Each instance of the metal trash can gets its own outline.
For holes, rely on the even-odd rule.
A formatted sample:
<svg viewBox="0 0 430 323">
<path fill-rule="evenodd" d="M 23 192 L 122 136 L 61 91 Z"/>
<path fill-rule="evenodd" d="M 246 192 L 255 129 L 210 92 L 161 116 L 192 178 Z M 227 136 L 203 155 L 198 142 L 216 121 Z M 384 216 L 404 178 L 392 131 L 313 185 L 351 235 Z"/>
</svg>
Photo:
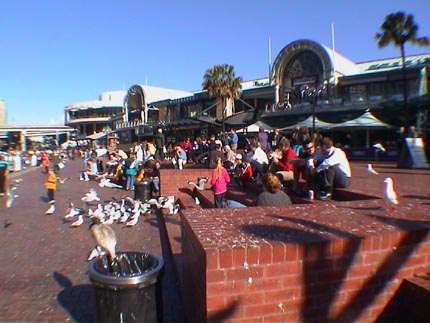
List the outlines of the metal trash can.
<svg viewBox="0 0 430 323">
<path fill-rule="evenodd" d="M 162 317 L 157 319 L 157 312 L 156 291 L 156 284 L 158 275 L 164 264 L 163 259 L 154 255 L 148 253 L 134 252 L 118 252 L 115 260 L 109 265 L 106 256 L 94 259 L 89 263 L 89 277 L 95 288 L 98 322 L 155 322 L 162 321 Z"/>
<path fill-rule="evenodd" d="M 152 181 L 150 180 L 145 180 L 141 181 L 135 182 L 134 187 L 134 199 L 137 200 L 145 201 L 151 199 L 152 195 L 151 189 L 152 187 Z"/>
</svg>

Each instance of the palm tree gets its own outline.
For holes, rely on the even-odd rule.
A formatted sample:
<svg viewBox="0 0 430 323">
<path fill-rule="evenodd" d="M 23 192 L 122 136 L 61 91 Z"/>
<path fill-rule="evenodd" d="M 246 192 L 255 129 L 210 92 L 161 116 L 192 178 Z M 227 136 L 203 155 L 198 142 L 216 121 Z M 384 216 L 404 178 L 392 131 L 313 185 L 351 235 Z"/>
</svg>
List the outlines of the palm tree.
<svg viewBox="0 0 430 323">
<path fill-rule="evenodd" d="M 239 98 L 239 91 L 241 88 L 242 77 L 235 77 L 234 69 L 232 65 L 223 64 L 221 65 L 216 65 L 212 68 L 207 70 L 205 73 L 202 84 L 202 88 L 207 91 L 210 97 L 216 97 L 217 103 L 217 116 L 222 115 L 222 131 L 225 135 L 225 122 L 224 124 L 225 117 L 234 113 L 234 99 Z M 227 114 L 227 109 L 229 110 Z"/>
<path fill-rule="evenodd" d="M 429 46 L 429 38 L 425 37 L 417 37 L 418 25 L 414 22 L 414 18 L 412 15 L 401 12 L 396 12 L 385 17 L 383 24 L 380 27 L 381 32 L 376 33 L 375 37 L 378 47 L 381 48 L 385 47 L 390 44 L 400 48 L 402 62 L 404 99 L 405 117 L 405 123 L 407 127 L 409 122 L 408 118 L 407 95 L 406 73 L 405 66 L 405 44 L 407 43 L 416 44 L 420 46 Z"/>
</svg>

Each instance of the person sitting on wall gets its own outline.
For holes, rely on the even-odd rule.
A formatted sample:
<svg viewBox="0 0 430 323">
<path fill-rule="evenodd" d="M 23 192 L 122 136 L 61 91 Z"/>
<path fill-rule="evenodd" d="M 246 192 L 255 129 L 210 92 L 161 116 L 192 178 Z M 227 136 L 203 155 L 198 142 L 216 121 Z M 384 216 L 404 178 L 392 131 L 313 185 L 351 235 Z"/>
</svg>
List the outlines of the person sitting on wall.
<svg viewBox="0 0 430 323">
<path fill-rule="evenodd" d="M 294 181 L 293 164 L 290 163 L 293 159 L 297 157 L 296 153 L 290 146 L 290 142 L 286 137 L 279 142 L 278 146 L 282 153 L 282 156 L 277 156 L 275 153 L 272 158 L 273 165 L 271 172 L 276 174 L 280 179 L 282 183 Z"/>
<path fill-rule="evenodd" d="M 278 177 L 272 173 L 268 172 L 262 176 L 262 181 L 263 191 L 258 195 L 257 202 L 257 206 L 276 206 L 291 205 L 292 203 L 290 197 L 286 193 L 281 190 L 281 183 Z"/>
<path fill-rule="evenodd" d="M 236 158 L 235 161 L 236 165 L 234 171 L 234 177 L 239 185 L 239 186 L 244 187 L 249 183 L 252 182 L 253 175 L 252 170 L 252 166 L 248 162 L 243 160 L 243 156 L 241 154 L 237 154 L 235 158 Z"/>
<path fill-rule="evenodd" d="M 307 140 L 303 144 L 301 152 L 299 154 L 298 158 L 293 158 L 290 162 L 293 166 L 293 170 L 294 180 L 292 190 L 292 194 L 299 196 L 307 196 L 309 193 L 309 189 L 315 190 L 310 185 L 310 170 L 313 165 L 313 161 L 312 159 L 315 153 L 315 147 L 313 141 Z M 299 187 L 300 176 L 305 180 L 305 185 L 301 190 Z"/>
<path fill-rule="evenodd" d="M 249 158 L 250 158 L 250 162 L 252 167 L 253 176 L 256 177 L 261 173 L 262 174 L 266 173 L 268 171 L 268 167 L 269 161 L 267 155 L 264 151 L 260 146 L 260 144 L 258 141 L 250 144 L 250 148 L 252 153 Z"/>
<path fill-rule="evenodd" d="M 320 150 L 317 151 L 312 159 L 310 173 L 313 185 L 316 187 L 317 191 L 314 198 L 321 200 L 328 200 L 332 198 L 333 188 L 345 188 L 349 187 L 351 179 L 351 167 L 344 151 L 340 148 L 335 147 L 331 138 L 325 136 L 320 143 Z"/>
<path fill-rule="evenodd" d="M 182 149 L 180 145 L 175 145 L 175 147 L 173 149 L 174 155 L 172 159 L 172 163 L 173 163 L 175 169 L 179 169 L 182 170 L 184 165 L 187 163 L 187 155 L 185 151 L 185 150 Z"/>
</svg>

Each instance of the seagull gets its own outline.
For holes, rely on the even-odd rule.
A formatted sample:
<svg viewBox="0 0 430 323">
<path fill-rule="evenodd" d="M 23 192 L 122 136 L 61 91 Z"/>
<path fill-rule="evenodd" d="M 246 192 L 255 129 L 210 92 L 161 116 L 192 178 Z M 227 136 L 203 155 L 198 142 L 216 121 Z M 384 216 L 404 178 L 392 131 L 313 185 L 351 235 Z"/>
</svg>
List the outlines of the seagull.
<svg viewBox="0 0 430 323">
<path fill-rule="evenodd" d="M 106 177 L 102 176 L 100 180 L 99 186 L 101 187 L 116 188 L 122 188 L 122 186 L 114 183 L 112 183 L 110 179 L 106 179 Z"/>
<path fill-rule="evenodd" d="M 373 164 L 367 164 L 367 172 L 374 175 L 378 175 L 379 173 L 375 170 L 374 169 L 372 165 Z"/>
<path fill-rule="evenodd" d="M 90 191 L 86 193 L 86 195 L 81 199 L 83 202 L 90 203 L 94 201 L 100 201 L 100 199 L 97 194 L 97 193 L 94 189 L 90 189 Z"/>
<path fill-rule="evenodd" d="M 106 254 L 106 252 L 98 245 L 96 245 L 96 246 L 91 252 L 87 259 L 87 261 L 89 261 L 95 258 L 101 257 L 102 256 Z"/>
<path fill-rule="evenodd" d="M 373 145 L 373 149 L 374 147 L 377 151 L 386 152 L 386 148 L 380 143 L 377 143 Z"/>
<path fill-rule="evenodd" d="M 61 183 L 62 184 L 64 184 L 68 179 L 69 181 L 70 177 L 66 177 L 63 179 L 62 179 L 59 177 L 57 177 L 57 181 Z"/>
<path fill-rule="evenodd" d="M 197 182 L 199 184 L 197 184 L 192 181 L 188 181 L 189 186 L 190 185 L 192 185 L 198 190 L 204 190 L 204 184 L 208 182 L 208 177 L 198 177 Z"/>
<path fill-rule="evenodd" d="M 200 205 L 200 201 L 198 197 L 196 195 L 195 199 L 195 203 L 196 205 Z"/>
<path fill-rule="evenodd" d="M 70 202 L 70 206 L 68 212 L 64 217 L 65 218 L 71 218 L 75 216 L 80 214 L 82 212 L 79 209 L 75 208 L 73 202 Z"/>
<path fill-rule="evenodd" d="M 179 204 L 172 204 L 168 206 L 169 211 L 168 214 L 171 215 L 177 214 L 179 212 L 180 206 Z"/>
<path fill-rule="evenodd" d="M 111 262 L 116 257 L 116 253 L 115 248 L 116 250 L 117 239 L 114 231 L 111 226 L 103 223 L 92 222 L 90 225 L 90 229 L 93 237 L 97 245 L 106 251 Z"/>
<path fill-rule="evenodd" d="M 84 222 L 84 218 L 83 215 L 79 215 L 78 219 L 69 226 L 73 227 L 77 227 L 81 226 Z"/>
<path fill-rule="evenodd" d="M 54 213 L 55 211 L 55 204 L 53 203 L 51 203 L 51 205 L 45 212 L 46 215 L 50 215 Z"/>
<path fill-rule="evenodd" d="M 139 219 L 139 215 L 137 213 L 137 216 L 136 216 L 132 219 L 126 223 L 126 226 L 132 226 L 136 225 Z"/>
<path fill-rule="evenodd" d="M 15 198 L 19 196 L 17 195 L 12 193 L 12 189 L 10 185 L 8 186 L 7 187 L 7 193 L 6 191 L 7 201 L 6 199 L 5 204 L 6 208 L 10 208 L 12 205 Z"/>
<path fill-rule="evenodd" d="M 387 212 L 388 212 L 391 207 L 396 207 L 399 203 L 398 199 L 397 194 L 394 188 L 393 179 L 389 177 L 388 177 L 384 179 L 385 186 L 384 191 L 384 196 L 386 208 Z"/>
</svg>

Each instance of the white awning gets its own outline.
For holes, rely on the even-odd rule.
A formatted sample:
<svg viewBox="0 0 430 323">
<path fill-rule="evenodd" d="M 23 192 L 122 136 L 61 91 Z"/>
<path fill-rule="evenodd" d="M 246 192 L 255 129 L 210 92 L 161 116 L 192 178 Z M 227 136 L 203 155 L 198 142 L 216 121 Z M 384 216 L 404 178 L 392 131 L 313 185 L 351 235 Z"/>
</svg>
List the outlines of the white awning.
<svg viewBox="0 0 430 323">
<path fill-rule="evenodd" d="M 101 133 L 95 133 L 86 137 L 86 139 L 88 139 L 95 140 L 100 139 L 106 136 L 107 134 L 103 132 L 99 132 Z"/>
</svg>

